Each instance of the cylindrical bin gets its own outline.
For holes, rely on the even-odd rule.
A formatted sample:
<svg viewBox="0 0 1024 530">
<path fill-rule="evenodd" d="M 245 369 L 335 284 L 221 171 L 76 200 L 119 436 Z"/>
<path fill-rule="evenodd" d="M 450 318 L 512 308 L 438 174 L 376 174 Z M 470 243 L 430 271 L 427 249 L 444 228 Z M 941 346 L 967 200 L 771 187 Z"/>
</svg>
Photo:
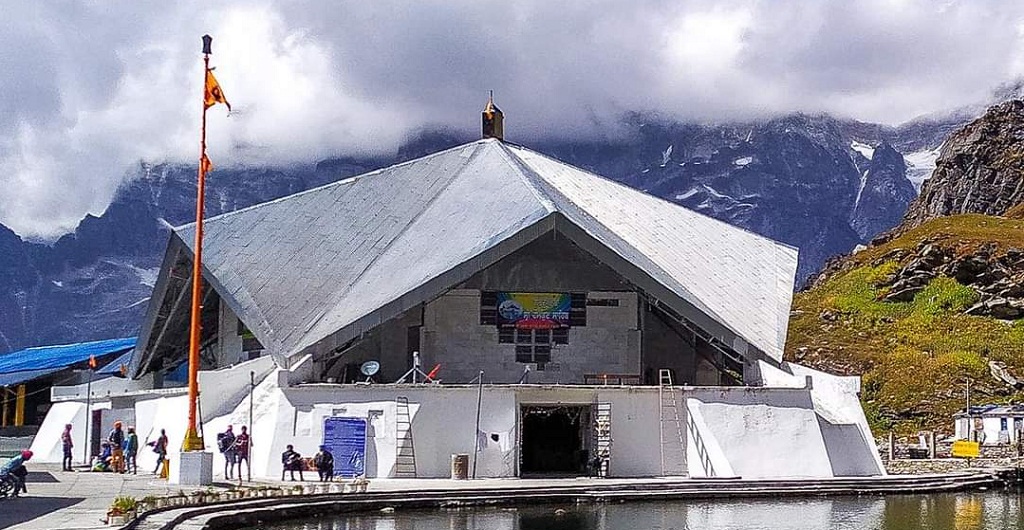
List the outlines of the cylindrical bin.
<svg viewBox="0 0 1024 530">
<path fill-rule="evenodd" d="M 469 473 L 469 454 L 453 454 L 451 457 L 451 479 L 456 480 L 467 480 Z"/>
</svg>

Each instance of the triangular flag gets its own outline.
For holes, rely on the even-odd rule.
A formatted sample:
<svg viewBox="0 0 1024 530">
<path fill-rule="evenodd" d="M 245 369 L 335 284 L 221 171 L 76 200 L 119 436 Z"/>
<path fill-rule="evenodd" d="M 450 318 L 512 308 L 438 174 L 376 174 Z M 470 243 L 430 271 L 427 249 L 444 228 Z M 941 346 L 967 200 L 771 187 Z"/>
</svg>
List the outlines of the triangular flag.
<svg viewBox="0 0 1024 530">
<path fill-rule="evenodd" d="M 218 82 L 210 69 L 207 69 L 206 74 L 204 100 L 205 107 L 208 108 L 218 103 L 224 103 L 230 112 L 231 106 L 227 100 Z"/>
</svg>

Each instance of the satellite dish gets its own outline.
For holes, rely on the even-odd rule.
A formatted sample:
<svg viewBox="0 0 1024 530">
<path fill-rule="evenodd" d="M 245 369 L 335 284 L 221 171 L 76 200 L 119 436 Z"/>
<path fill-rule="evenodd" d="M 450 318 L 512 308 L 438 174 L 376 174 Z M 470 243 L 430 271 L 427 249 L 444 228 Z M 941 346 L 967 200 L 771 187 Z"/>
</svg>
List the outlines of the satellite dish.
<svg viewBox="0 0 1024 530">
<path fill-rule="evenodd" d="M 368 377 L 372 377 L 373 375 L 377 374 L 380 368 L 380 363 L 375 360 L 371 360 L 363 363 L 360 368 L 360 372 L 364 375 Z"/>
</svg>

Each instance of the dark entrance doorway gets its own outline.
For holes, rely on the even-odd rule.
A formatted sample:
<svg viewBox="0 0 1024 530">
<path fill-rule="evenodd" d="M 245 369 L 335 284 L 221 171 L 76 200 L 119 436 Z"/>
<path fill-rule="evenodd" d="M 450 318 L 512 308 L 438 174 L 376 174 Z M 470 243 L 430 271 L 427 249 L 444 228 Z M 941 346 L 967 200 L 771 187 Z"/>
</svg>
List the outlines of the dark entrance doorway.
<svg viewBox="0 0 1024 530">
<path fill-rule="evenodd" d="M 590 405 L 531 405 L 522 407 L 521 464 L 521 475 L 551 474 L 574 475 L 585 474 L 587 469 L 590 428 Z"/>
</svg>

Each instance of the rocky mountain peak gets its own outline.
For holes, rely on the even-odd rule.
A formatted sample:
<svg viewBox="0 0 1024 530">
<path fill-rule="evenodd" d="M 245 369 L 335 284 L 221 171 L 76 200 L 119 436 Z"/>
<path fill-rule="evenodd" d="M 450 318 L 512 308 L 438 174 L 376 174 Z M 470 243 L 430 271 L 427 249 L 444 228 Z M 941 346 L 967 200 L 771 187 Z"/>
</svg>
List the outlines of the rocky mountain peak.
<svg viewBox="0 0 1024 530">
<path fill-rule="evenodd" d="M 989 108 L 983 116 L 955 132 L 943 145 L 932 176 L 922 187 L 921 194 L 910 206 L 904 220 L 904 228 L 911 228 L 936 217 L 966 213 L 980 213 L 990 215 L 1001 215 L 1014 205 L 1024 202 L 1024 100 L 1012 100 Z"/>
</svg>

